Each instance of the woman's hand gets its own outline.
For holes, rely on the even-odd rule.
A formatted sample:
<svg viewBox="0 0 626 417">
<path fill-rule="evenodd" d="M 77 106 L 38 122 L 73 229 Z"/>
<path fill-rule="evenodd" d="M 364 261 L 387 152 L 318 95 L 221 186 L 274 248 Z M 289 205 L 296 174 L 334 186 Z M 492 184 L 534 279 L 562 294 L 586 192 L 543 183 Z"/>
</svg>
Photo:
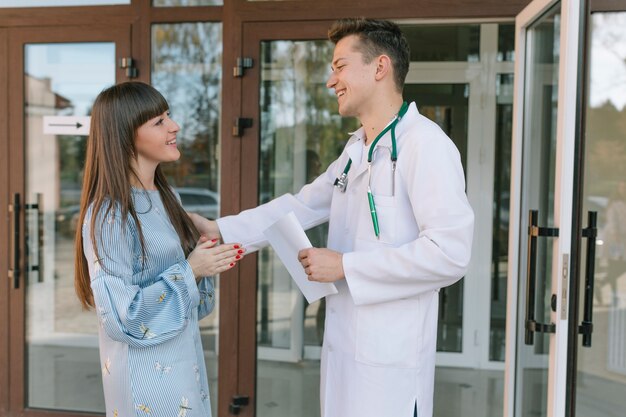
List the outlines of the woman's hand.
<svg viewBox="0 0 626 417">
<path fill-rule="evenodd" d="M 194 225 L 201 235 L 207 236 L 206 237 L 211 240 L 214 239 L 221 239 L 221 234 L 219 228 L 216 221 L 207 219 L 201 216 L 196 213 L 187 213 Z"/>
<path fill-rule="evenodd" d="M 197 281 L 206 276 L 215 275 L 230 269 L 235 266 L 238 261 L 242 259 L 245 251 L 240 244 L 227 244 L 217 245 L 218 239 L 209 239 L 202 235 L 195 248 L 189 255 L 187 259 L 193 271 Z"/>
</svg>

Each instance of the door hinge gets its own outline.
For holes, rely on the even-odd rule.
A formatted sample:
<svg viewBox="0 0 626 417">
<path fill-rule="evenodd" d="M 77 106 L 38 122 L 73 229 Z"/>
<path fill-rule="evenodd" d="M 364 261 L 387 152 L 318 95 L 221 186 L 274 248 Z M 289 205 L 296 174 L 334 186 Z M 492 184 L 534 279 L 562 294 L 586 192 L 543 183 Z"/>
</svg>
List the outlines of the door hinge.
<svg viewBox="0 0 626 417">
<path fill-rule="evenodd" d="M 133 58 L 129 57 L 124 57 L 120 59 L 119 66 L 121 69 L 125 69 L 125 73 L 128 79 L 137 78 L 138 76 L 138 71 L 135 65 L 135 61 Z"/>
<path fill-rule="evenodd" d="M 231 414 L 238 415 L 241 411 L 243 407 L 248 405 L 249 403 L 249 396 L 239 395 L 234 395 L 231 402 L 229 406 L 229 410 Z"/>
<path fill-rule="evenodd" d="M 233 76 L 236 77 L 241 77 L 244 75 L 245 69 L 248 69 L 253 67 L 253 59 L 248 57 L 238 57 L 236 61 L 236 64 L 233 69 Z"/>
<path fill-rule="evenodd" d="M 238 137 L 239 137 L 243 136 L 243 133 L 244 129 L 252 127 L 253 121 L 253 119 L 249 118 L 243 118 L 239 117 L 235 119 L 232 129 L 232 135 Z"/>
</svg>

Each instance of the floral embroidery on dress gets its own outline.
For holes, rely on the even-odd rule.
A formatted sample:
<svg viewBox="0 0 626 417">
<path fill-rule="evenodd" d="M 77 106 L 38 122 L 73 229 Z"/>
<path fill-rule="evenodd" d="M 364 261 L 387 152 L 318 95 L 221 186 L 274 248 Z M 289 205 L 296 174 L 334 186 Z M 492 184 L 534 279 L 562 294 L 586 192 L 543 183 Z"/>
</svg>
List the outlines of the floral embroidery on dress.
<svg viewBox="0 0 626 417">
<path fill-rule="evenodd" d="M 193 367 L 195 374 L 196 380 L 199 384 L 200 378 L 200 372 L 199 368 L 197 364 L 196 363 Z"/>
<path fill-rule="evenodd" d="M 203 390 L 200 390 L 200 394 L 202 401 L 207 401 L 209 397 L 208 398 L 208 394 Z"/>
<path fill-rule="evenodd" d="M 149 330 L 151 329 L 149 328 L 143 323 L 142 322 L 140 326 L 140 330 L 142 333 L 142 338 L 140 339 L 151 339 L 155 337 L 157 335 Z"/>
<path fill-rule="evenodd" d="M 159 374 L 161 378 L 162 378 L 164 374 L 168 374 L 171 371 L 172 367 L 170 366 L 163 366 L 159 361 L 155 362 L 155 368 L 156 370 Z"/>
<path fill-rule="evenodd" d="M 135 407 L 137 410 L 142 411 L 147 414 L 151 414 L 151 409 L 146 405 L 142 404 L 139 404 L 135 405 Z"/>
<path fill-rule="evenodd" d="M 169 276 L 172 281 L 177 282 L 183 280 L 183 276 L 179 274 L 173 274 Z"/>
<path fill-rule="evenodd" d="M 109 375 L 112 373 L 110 372 L 111 366 L 111 361 L 109 357 L 107 357 L 107 358 L 102 369 L 102 374 L 105 375 Z"/>
<path fill-rule="evenodd" d="M 211 301 L 213 297 L 213 292 L 211 291 L 201 290 L 199 291 L 200 297 L 200 305 L 202 305 L 205 303 L 205 299 L 209 298 L 209 301 Z"/>
<path fill-rule="evenodd" d="M 99 319 L 100 325 L 103 329 L 105 323 L 107 319 L 107 317 L 106 317 L 108 313 L 104 308 L 100 307 L 98 307 L 99 315 Z"/>
<path fill-rule="evenodd" d="M 187 411 L 193 409 L 189 407 L 189 402 L 187 398 L 183 396 L 181 402 L 179 406 L 179 410 L 178 417 L 186 417 L 187 413 Z"/>
<path fill-rule="evenodd" d="M 162 292 L 162 293 L 157 300 L 158 303 L 160 303 L 164 301 L 166 297 L 166 292 Z"/>
</svg>

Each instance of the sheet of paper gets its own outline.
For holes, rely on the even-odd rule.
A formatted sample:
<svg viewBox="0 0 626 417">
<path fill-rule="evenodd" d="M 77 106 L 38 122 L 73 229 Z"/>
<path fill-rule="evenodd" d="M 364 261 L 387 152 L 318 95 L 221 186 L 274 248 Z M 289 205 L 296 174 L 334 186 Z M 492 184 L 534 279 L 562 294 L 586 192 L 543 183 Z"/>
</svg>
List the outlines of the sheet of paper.
<svg viewBox="0 0 626 417">
<path fill-rule="evenodd" d="M 322 283 L 309 281 L 304 269 L 298 259 L 298 252 L 302 249 L 313 247 L 293 212 L 290 212 L 265 230 L 264 234 L 308 302 L 311 303 L 330 294 L 336 294 L 337 290 L 334 284 L 330 283 Z"/>
</svg>

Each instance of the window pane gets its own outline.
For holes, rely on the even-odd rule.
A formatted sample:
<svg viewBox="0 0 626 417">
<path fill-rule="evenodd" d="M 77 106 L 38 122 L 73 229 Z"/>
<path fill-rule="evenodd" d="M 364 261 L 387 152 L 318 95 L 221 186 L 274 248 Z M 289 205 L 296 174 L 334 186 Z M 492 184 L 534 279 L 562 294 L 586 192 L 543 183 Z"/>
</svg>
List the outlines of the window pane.
<svg viewBox="0 0 626 417">
<path fill-rule="evenodd" d="M 447 61 L 478 62 L 480 50 L 480 25 L 400 25 L 408 41 L 411 51 L 410 62 L 434 62 Z"/>
<path fill-rule="evenodd" d="M 28 209 L 26 213 L 28 254 L 26 296 L 27 407 L 92 412 L 105 412 L 98 343 L 99 324 L 95 312 L 82 310 L 74 289 L 74 236 L 76 232 L 87 139 L 86 130 L 82 135 L 58 132 L 76 124 L 76 117 L 89 117 L 92 104 L 99 92 L 115 82 L 115 43 L 59 43 L 55 44 L 26 44 L 25 49 L 24 75 L 26 163 L 26 189 Z M 44 119 L 47 115 L 62 118 L 45 124 L 50 127 L 55 126 L 54 133 L 44 133 Z"/>
<path fill-rule="evenodd" d="M 259 160 L 259 202 L 265 202 L 286 192 L 295 192 L 322 173 L 339 155 L 349 137 L 347 133 L 359 127 L 356 119 L 344 119 L 338 115 L 336 97 L 325 85 L 334 46 L 328 40 L 311 41 L 274 41 L 261 43 L 261 72 L 260 101 L 261 119 L 260 128 L 261 136 Z M 319 379 L 320 356 L 325 316 L 325 300 L 308 304 L 273 250 L 266 248 L 259 252 L 258 260 L 257 321 L 257 417 L 292 416 L 310 417 L 319 416 Z M 326 246 L 327 228 L 325 224 L 306 232 L 313 246 Z"/>
<path fill-rule="evenodd" d="M 180 24 L 160 24 L 152 26 L 152 84 L 164 95 L 170 106 L 171 116 L 181 127 L 176 139 L 182 156 L 176 163 L 161 165 L 169 182 L 180 195 L 184 208 L 189 212 L 195 212 L 207 218 L 217 218 L 219 214 L 220 161 L 219 156 L 220 138 L 221 90 L 222 33 L 222 23 L 184 23 Z M 216 305 L 214 311 L 200 322 L 200 330 L 206 361 L 213 415 L 217 415 L 217 397 L 219 302 L 219 278 L 216 283 Z"/>
<path fill-rule="evenodd" d="M 586 111 L 584 170 L 583 227 L 587 226 L 587 211 L 597 211 L 598 231 L 595 256 L 595 281 L 593 303 L 593 330 L 591 346 L 578 349 L 576 400 L 576 415 L 583 416 L 606 417 L 623 415 L 624 401 L 626 394 L 626 122 L 626 12 L 613 13 L 594 13 L 590 20 L 589 102 Z M 584 286 L 587 242 L 583 239 L 581 266 L 579 282 Z M 579 305 L 584 306 L 584 291 L 581 290 Z"/>
<path fill-rule="evenodd" d="M 497 61 L 514 61 L 515 32 L 515 24 L 500 24 L 498 27 L 498 48 Z"/>
</svg>

